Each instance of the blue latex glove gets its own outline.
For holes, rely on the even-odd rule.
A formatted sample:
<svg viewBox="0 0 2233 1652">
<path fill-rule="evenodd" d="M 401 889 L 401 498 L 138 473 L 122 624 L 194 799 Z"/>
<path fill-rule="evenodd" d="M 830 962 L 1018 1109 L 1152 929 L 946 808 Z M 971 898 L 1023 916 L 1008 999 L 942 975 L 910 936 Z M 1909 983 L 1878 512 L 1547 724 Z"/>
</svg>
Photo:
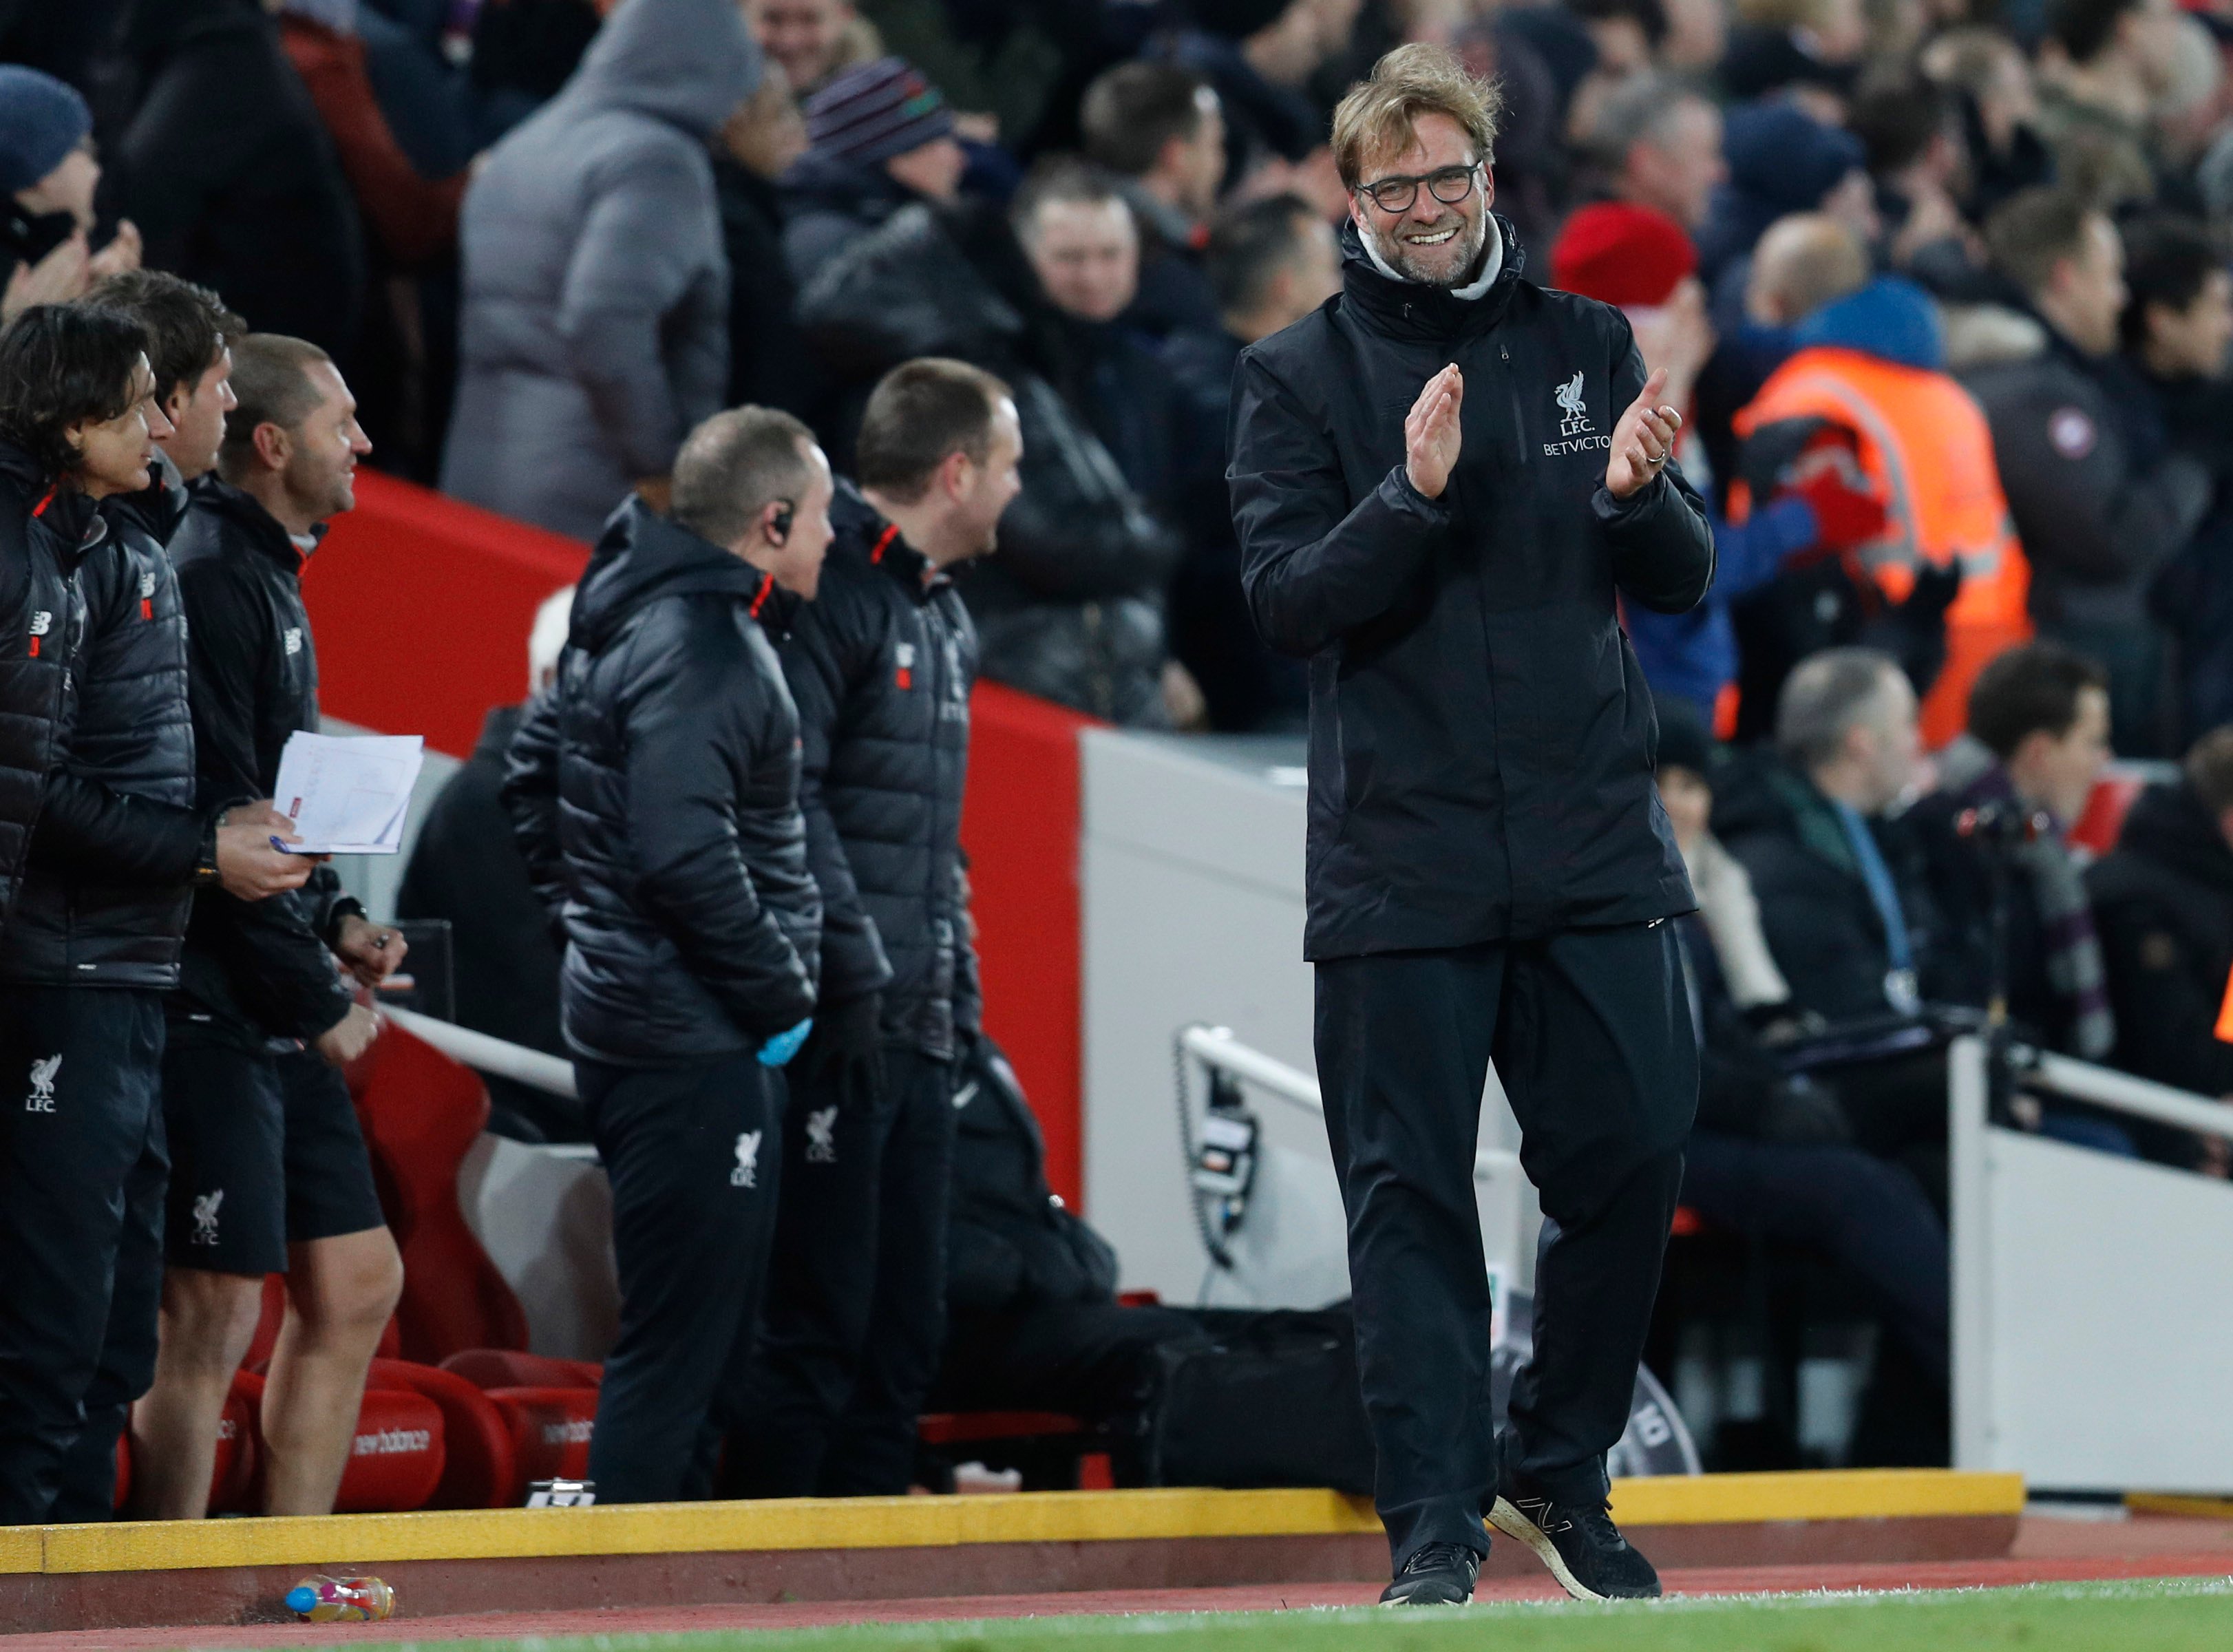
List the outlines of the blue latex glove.
<svg viewBox="0 0 2233 1652">
<path fill-rule="evenodd" d="M 813 1018 L 811 1015 L 791 1028 L 765 1041 L 758 1051 L 757 1058 L 762 1065 L 771 1068 L 782 1068 L 794 1057 L 807 1038 L 813 1028 Z"/>
</svg>

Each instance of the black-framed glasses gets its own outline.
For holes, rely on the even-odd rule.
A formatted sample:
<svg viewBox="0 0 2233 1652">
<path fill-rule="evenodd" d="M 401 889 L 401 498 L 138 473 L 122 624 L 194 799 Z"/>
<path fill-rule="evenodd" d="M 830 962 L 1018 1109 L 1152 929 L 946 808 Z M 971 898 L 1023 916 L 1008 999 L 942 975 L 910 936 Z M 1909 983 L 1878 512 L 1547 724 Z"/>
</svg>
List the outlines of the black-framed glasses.
<svg viewBox="0 0 2233 1652">
<path fill-rule="evenodd" d="M 1358 185 L 1358 192 L 1369 197 L 1383 211 L 1394 215 L 1410 210 L 1416 201 L 1420 185 L 1423 184 L 1436 200 L 1446 205 L 1457 205 L 1471 193 L 1482 163 L 1477 162 L 1461 166 L 1447 166 L 1421 176 L 1396 176 Z"/>
</svg>

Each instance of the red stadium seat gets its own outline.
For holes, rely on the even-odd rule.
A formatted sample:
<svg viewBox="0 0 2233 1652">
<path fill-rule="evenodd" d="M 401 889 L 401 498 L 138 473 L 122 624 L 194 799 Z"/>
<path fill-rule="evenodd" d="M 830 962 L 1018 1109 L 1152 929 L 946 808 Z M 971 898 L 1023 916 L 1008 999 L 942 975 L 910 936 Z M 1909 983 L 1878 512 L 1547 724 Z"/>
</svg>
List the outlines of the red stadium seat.
<svg viewBox="0 0 2233 1652">
<path fill-rule="evenodd" d="M 261 1373 L 244 1368 L 235 1374 L 220 1426 L 218 1455 L 209 1505 L 210 1513 L 254 1513 L 262 1512 L 262 1443 L 259 1416 L 266 1383 Z"/>
<path fill-rule="evenodd" d="M 372 1362 L 368 1386 L 414 1392 L 433 1402 L 441 1410 L 445 1435 L 445 1460 L 441 1476 L 427 1506 L 443 1510 L 508 1506 L 516 1501 L 512 1491 L 519 1478 L 511 1428 L 505 1414 L 476 1384 L 452 1372 L 407 1362 L 383 1358 Z"/>
<path fill-rule="evenodd" d="M 238 1373 L 221 1415 L 210 1498 L 211 1509 L 242 1507 L 259 1477 L 260 1439 L 258 1434 L 258 1418 L 263 1385 L 262 1379 L 244 1372 Z M 253 1384 L 252 1398 L 247 1384 Z"/>
<path fill-rule="evenodd" d="M 485 1396 L 503 1415 L 509 1428 L 516 1463 L 516 1478 L 508 1503 L 515 1506 L 524 1500 L 529 1482 L 556 1478 L 580 1480 L 586 1477 L 597 1400 L 596 1390 L 580 1387 L 512 1387 L 490 1389 Z"/>
<path fill-rule="evenodd" d="M 598 1388 L 602 1381 L 602 1367 L 595 1363 L 544 1356 L 512 1350 L 478 1348 L 456 1352 L 440 1362 L 440 1369 L 457 1375 L 484 1389 L 504 1388 Z"/>
<path fill-rule="evenodd" d="M 918 1419 L 919 1436 L 925 1443 L 934 1446 L 1067 1436 L 1084 1433 L 1086 1426 L 1077 1418 L 1062 1414 L 1034 1412 L 927 1414 Z"/>
<path fill-rule="evenodd" d="M 407 1512 L 425 1506 L 442 1480 L 446 1450 L 443 1412 L 435 1402 L 415 1391 L 369 1386 L 361 1406 L 353 1448 L 336 1496 L 335 1512 Z M 222 1489 L 212 1495 L 212 1513 L 255 1513 L 264 1507 L 264 1454 L 259 1417 L 266 1385 L 262 1376 L 244 1369 L 237 1374 L 225 1415 L 234 1424 L 232 1454 L 228 1461 L 228 1442 L 221 1433 L 217 1480 Z"/>
<path fill-rule="evenodd" d="M 368 1389 L 361 1404 L 351 1457 L 344 1471 L 335 1504 L 335 1512 L 402 1512 L 425 1507 L 442 1480 L 446 1456 L 446 1434 L 442 1409 L 432 1400 L 416 1392 Z"/>
<path fill-rule="evenodd" d="M 527 1324 L 518 1301 L 465 1219 L 457 1194 L 459 1168 L 486 1122 L 490 1104 L 478 1076 L 393 1024 L 349 1074 L 358 1115 L 371 1154 L 382 1206 L 402 1253 L 406 1283 L 397 1314 L 400 1357 L 432 1365 L 465 1349 L 519 1349 L 527 1342 Z"/>
</svg>

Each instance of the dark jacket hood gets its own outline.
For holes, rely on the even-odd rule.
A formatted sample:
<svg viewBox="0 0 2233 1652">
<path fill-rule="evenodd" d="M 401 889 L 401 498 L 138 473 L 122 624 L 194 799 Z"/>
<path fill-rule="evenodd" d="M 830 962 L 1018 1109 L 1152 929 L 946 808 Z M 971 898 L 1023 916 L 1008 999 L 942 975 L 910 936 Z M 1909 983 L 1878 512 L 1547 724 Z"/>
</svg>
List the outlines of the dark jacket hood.
<svg viewBox="0 0 2233 1652">
<path fill-rule="evenodd" d="M 1936 307 L 1920 287 L 1898 276 L 1885 276 L 1807 316 L 1794 329 L 1794 337 L 1800 347 L 1841 348 L 1869 354 L 1906 367 L 1931 371 L 1944 370 L 1945 348 Z"/>
<path fill-rule="evenodd" d="M 190 484 L 190 498 L 230 520 L 259 548 L 288 569 L 298 573 L 307 557 L 284 528 L 256 498 L 212 473 Z M 322 523 L 313 529 L 313 537 L 322 542 L 329 526 Z"/>
<path fill-rule="evenodd" d="M 2183 780 L 2178 784 L 2150 786 L 2134 801 L 2120 833 L 2116 851 L 2151 861 L 2196 881 L 2233 892 L 2233 846 L 2229 846 L 2208 804 Z"/>
<path fill-rule="evenodd" d="M 829 514 L 834 532 L 827 554 L 830 561 L 856 560 L 863 566 L 881 569 L 919 602 L 927 599 L 932 591 L 950 582 L 950 576 L 934 569 L 927 556 L 912 545 L 850 480 L 838 478 Z"/>
<path fill-rule="evenodd" d="M 27 450 L 0 438 L 0 481 L 19 493 L 23 504 L 62 547 L 75 546 L 81 556 L 105 538 L 108 525 L 96 502 L 74 489 L 57 487 Z"/>
<path fill-rule="evenodd" d="M 610 517 L 580 583 L 571 612 L 569 645 L 595 654 L 611 641 L 631 615 L 654 601 L 671 596 L 719 593 L 758 603 L 778 597 L 771 576 L 655 513 L 634 495 Z"/>
<path fill-rule="evenodd" d="M 632 109 L 660 119 L 710 140 L 736 107 L 757 89 L 762 72 L 761 55 L 735 0 L 623 0 L 606 21 L 557 100 L 582 112 L 610 107 Z"/>
<path fill-rule="evenodd" d="M 1503 263 L 1489 290 L 1475 300 L 1458 297 L 1449 289 L 1383 275 L 1367 253 L 1354 222 L 1345 223 L 1339 236 L 1343 258 L 1344 300 L 1370 318 L 1376 329 L 1396 337 L 1442 339 L 1482 331 L 1499 320 L 1519 286 L 1525 253 L 1508 219 L 1492 212 L 1492 224 L 1502 238 Z"/>
</svg>

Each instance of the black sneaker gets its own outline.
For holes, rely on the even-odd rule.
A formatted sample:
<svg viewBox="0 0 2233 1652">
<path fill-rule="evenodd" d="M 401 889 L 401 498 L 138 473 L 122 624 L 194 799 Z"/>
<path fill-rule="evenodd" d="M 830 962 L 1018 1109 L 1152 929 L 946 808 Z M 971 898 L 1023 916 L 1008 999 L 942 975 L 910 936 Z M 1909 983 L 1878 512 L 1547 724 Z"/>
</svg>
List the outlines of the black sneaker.
<svg viewBox="0 0 2233 1652">
<path fill-rule="evenodd" d="M 1381 1604 L 1393 1606 L 1430 1605 L 1462 1605 L 1470 1603 L 1481 1558 L 1469 1547 L 1445 1543 L 1429 1544 L 1412 1555 L 1381 1597 Z"/>
<path fill-rule="evenodd" d="M 1561 1504 L 1523 1482 L 1518 1489 L 1497 1495 L 1488 1515 L 1489 1525 L 1531 1549 L 1570 1596 L 1585 1600 L 1657 1598 L 1663 1591 L 1651 1564 L 1620 1535 L 1604 1503 Z"/>
</svg>

